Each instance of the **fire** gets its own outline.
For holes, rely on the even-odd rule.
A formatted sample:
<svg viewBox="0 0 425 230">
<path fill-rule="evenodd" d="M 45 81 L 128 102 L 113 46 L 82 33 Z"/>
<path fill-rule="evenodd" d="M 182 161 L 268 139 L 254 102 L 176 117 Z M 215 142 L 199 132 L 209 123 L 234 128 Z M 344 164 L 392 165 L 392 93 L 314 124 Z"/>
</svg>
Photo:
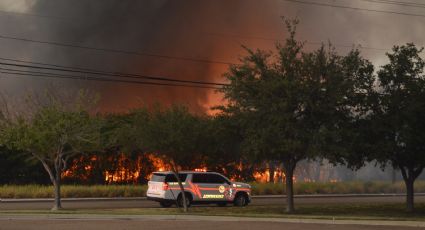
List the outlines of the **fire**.
<svg viewBox="0 0 425 230">
<path fill-rule="evenodd" d="M 270 172 L 270 170 L 268 169 L 264 170 L 266 171 L 260 172 L 261 171 L 254 172 L 254 174 L 253 176 L 257 182 L 264 183 L 270 182 L 274 183 L 276 182 L 280 182 L 284 181 L 285 177 L 285 175 L 283 171 L 279 169 L 276 169 L 273 174 L 273 175 L 271 179 Z M 294 176 L 294 181 L 296 181 L 295 178 Z M 270 180 L 272 179 L 272 181 Z"/>
<path fill-rule="evenodd" d="M 118 160 L 118 169 L 111 171 L 105 171 L 105 181 L 107 184 L 116 183 L 121 183 L 123 182 L 136 184 L 138 182 L 143 165 L 141 164 L 142 160 L 140 155 L 136 160 L 137 164 L 132 170 L 125 166 L 128 160 L 123 153 Z M 156 157 L 152 154 L 148 154 L 147 157 L 148 160 L 151 164 L 153 171 L 164 171 L 170 167 L 166 164 L 161 159 Z M 150 179 L 151 173 L 146 176 Z"/>
<path fill-rule="evenodd" d="M 153 171 L 163 171 L 171 168 L 159 158 L 156 157 L 152 154 L 141 154 L 132 159 L 122 153 L 121 154 L 108 156 L 104 157 L 100 156 L 82 156 L 69 163 L 70 167 L 62 173 L 62 180 L 73 182 L 77 181 L 83 183 L 93 183 L 94 179 L 96 183 L 103 183 L 107 184 L 120 183 L 130 183 L 134 184 L 138 183 L 142 183 L 148 179 Z M 103 176 L 103 181 L 96 180 L 99 170 Z"/>
<path fill-rule="evenodd" d="M 149 179 L 154 171 L 166 171 L 171 169 L 170 165 L 166 164 L 162 159 L 152 154 L 140 154 L 132 157 L 122 153 L 117 155 L 99 156 L 82 156 L 71 162 L 69 169 L 63 172 L 62 178 L 68 182 L 89 183 L 95 183 L 114 184 L 118 183 L 131 184 L 146 183 Z M 269 168 L 257 168 L 252 173 L 252 178 L 261 183 L 280 183 L 285 182 L 285 174 L 282 169 L 282 165 L 274 166 L 274 170 Z M 247 170 L 250 166 L 245 166 L 239 162 L 234 165 L 234 172 L 223 167 L 222 172 L 232 180 L 244 180 L 243 175 L 249 175 Z M 315 180 L 298 172 L 294 178 L 294 182 L 300 181 L 307 182 L 315 182 Z M 199 172 L 206 172 L 208 168 L 206 165 L 195 166 L 193 170 Z M 331 178 L 329 182 L 335 183 L 341 180 Z"/>
</svg>

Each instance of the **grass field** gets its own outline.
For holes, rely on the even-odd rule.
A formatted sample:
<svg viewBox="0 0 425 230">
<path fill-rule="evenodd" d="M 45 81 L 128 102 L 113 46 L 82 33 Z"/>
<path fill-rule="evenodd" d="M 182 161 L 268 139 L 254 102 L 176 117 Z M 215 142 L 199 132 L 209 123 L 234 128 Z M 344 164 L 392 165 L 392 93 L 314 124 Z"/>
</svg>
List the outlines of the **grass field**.
<svg viewBox="0 0 425 230">
<path fill-rule="evenodd" d="M 147 185 L 139 185 L 135 186 L 131 185 L 96 185 L 92 186 L 72 185 L 62 185 L 61 188 L 61 194 L 63 198 L 72 198 L 95 197 L 139 197 L 146 196 Z M 31 185 L 4 185 L 0 187 L 0 198 L 53 198 L 53 186 Z"/>
<path fill-rule="evenodd" d="M 363 182 L 355 181 L 353 182 L 321 183 L 317 182 L 310 182 L 296 183 L 294 187 L 295 194 L 347 194 L 354 193 L 358 194 L 375 193 L 405 193 L 404 182 L 398 182 L 394 184 L 388 182 Z M 142 197 L 146 195 L 147 185 L 97 185 L 93 186 L 71 185 L 63 185 L 61 188 L 62 197 L 69 198 L 96 197 Z M 49 198 L 53 197 L 53 186 L 29 185 L 4 185 L 0 187 L 0 198 Z M 252 191 L 253 195 L 280 195 L 285 193 L 284 184 L 268 184 L 252 183 Z M 425 193 L 425 181 L 417 181 L 415 184 L 415 192 Z"/>
<path fill-rule="evenodd" d="M 365 182 L 357 181 L 353 181 L 349 182 L 338 182 L 334 183 L 314 182 L 307 182 L 295 183 L 294 188 L 295 194 L 363 194 L 372 193 L 376 194 L 385 193 L 405 193 L 405 187 L 404 182 L 400 181 L 395 183 L 378 181 Z M 252 183 L 253 194 L 258 195 L 274 195 L 283 194 L 285 191 L 285 185 L 281 183 L 282 184 L 272 184 L 268 183 L 266 184 Z M 415 184 L 415 191 L 421 193 L 425 192 L 425 181 L 417 181 Z"/>
<path fill-rule="evenodd" d="M 68 209 L 55 212 L 45 210 L 11 211 L 0 211 L 0 214 L 55 214 L 110 215 L 184 215 L 223 216 L 251 217 L 266 218 L 300 218 L 346 220 L 398 220 L 425 221 L 425 203 L 417 204 L 415 213 L 406 213 L 404 204 L 355 204 L 311 205 L 300 205 L 296 206 L 296 212 L 292 214 L 285 214 L 285 206 L 257 206 L 235 207 L 231 206 L 225 207 L 218 207 L 214 206 L 206 207 L 191 207 L 188 213 L 183 213 L 181 209 L 175 208 L 149 208 L 117 209 L 73 210 Z"/>
</svg>

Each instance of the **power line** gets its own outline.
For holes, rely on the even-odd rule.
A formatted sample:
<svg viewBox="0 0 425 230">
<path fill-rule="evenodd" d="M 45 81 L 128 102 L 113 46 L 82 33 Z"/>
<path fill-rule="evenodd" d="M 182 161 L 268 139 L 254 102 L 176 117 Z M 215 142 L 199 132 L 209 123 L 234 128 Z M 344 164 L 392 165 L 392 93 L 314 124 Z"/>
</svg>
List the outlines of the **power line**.
<svg viewBox="0 0 425 230">
<path fill-rule="evenodd" d="M 423 14 L 417 14 L 394 11 L 390 11 L 380 10 L 369 9 L 354 7 L 338 5 L 336 5 L 325 3 L 312 2 L 297 0 L 281 0 L 283 1 L 301 4 L 308 5 L 322 6 L 326 7 L 339 8 L 354 10 L 364 11 L 377 13 L 381 13 L 394 14 L 407 16 L 424 17 L 425 19 L 425 15 Z"/>
<path fill-rule="evenodd" d="M 359 1 L 363 1 L 367 2 L 383 4 L 392 5 L 404 6 L 411 7 L 425 8 L 425 4 L 418 3 L 412 2 L 399 1 L 387 0 L 361 0 Z"/>
<path fill-rule="evenodd" d="M 85 80 L 96 81 L 123 83 L 133 84 L 146 85 L 164 86 L 181 87 L 199 88 L 204 89 L 221 89 L 217 87 L 204 86 L 188 85 L 179 84 L 161 83 L 153 82 L 137 81 L 117 79 L 104 78 L 100 77 L 90 77 L 74 75 L 67 75 L 41 72 L 31 71 L 27 71 L 14 69 L 4 68 L 0 68 L 0 73 L 13 75 L 20 76 L 28 76 L 48 78 L 63 79 Z"/>
<path fill-rule="evenodd" d="M 214 36 L 232 37 L 244 39 L 261 40 L 269 41 L 273 41 L 278 42 L 286 40 L 284 39 L 273 38 L 269 37 L 257 36 L 246 35 L 236 34 L 218 33 L 213 32 L 209 33 L 205 33 Z M 379 48 L 359 45 L 359 49 L 377 50 L 382 51 L 389 50 L 384 48 Z M 351 45 L 341 44 L 337 44 L 331 43 L 333 47 L 334 46 L 336 47 L 351 48 L 356 47 L 355 44 Z M 306 41 L 307 44 L 316 45 L 321 45 L 324 43 L 322 42 L 316 42 Z"/>
<path fill-rule="evenodd" d="M 68 21 L 75 20 L 75 18 L 65 18 L 57 16 L 47 15 L 36 14 L 30 13 L 16 12 L 12 11 L 0 10 L 0 13 L 5 14 L 17 15 L 21 16 L 25 16 L 36 17 L 45 18 L 50 19 L 48 18 L 59 20 L 65 21 L 66 20 Z"/>
<path fill-rule="evenodd" d="M 87 74 L 117 77 L 122 77 L 126 78 L 139 79 L 149 80 L 164 81 L 182 83 L 192 84 L 221 86 L 226 85 L 225 83 L 209 82 L 202 81 L 182 80 L 175 79 L 162 77 L 156 77 L 137 74 L 133 74 L 116 72 L 109 72 L 91 69 L 86 68 L 70 67 L 58 65 L 49 64 L 37 62 L 33 62 L 20 60 L 5 58 L 0 58 L 0 60 L 12 61 L 14 62 L 25 63 L 25 65 L 10 63 L 0 62 L 0 65 L 28 68 L 46 70 L 54 71 L 67 72 Z M 33 65 L 41 65 L 48 67 L 36 66 Z M 26 65 L 26 64 L 34 64 L 32 65 Z"/>
<path fill-rule="evenodd" d="M 47 45 L 51 45 L 64 47 L 75 48 L 90 50 L 106 52 L 113 53 L 117 53 L 130 55 L 143 56 L 160 58 L 164 59 L 168 59 L 193 62 L 204 63 L 224 65 L 231 65 L 235 63 L 221 61 L 217 61 L 205 59 L 198 59 L 194 58 L 182 57 L 167 55 L 156 54 L 144 52 L 129 51 L 116 49 L 102 48 L 86 46 L 68 43 L 64 43 L 51 41 L 46 41 L 30 39 L 3 35 L 0 35 L 0 39 L 14 40 L 18 41 L 34 43 L 42 44 Z"/>
</svg>

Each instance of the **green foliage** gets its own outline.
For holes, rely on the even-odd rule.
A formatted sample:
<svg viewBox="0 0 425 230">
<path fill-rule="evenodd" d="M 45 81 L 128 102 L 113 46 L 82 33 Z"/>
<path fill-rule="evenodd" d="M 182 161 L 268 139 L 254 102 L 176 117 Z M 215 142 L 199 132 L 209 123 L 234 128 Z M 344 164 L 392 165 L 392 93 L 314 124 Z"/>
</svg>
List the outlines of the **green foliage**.
<svg viewBox="0 0 425 230">
<path fill-rule="evenodd" d="M 242 153 L 241 149 L 242 137 L 242 131 L 235 117 L 224 115 L 226 114 L 221 114 L 206 120 L 205 119 L 207 126 L 205 132 L 204 141 L 205 165 L 207 165 L 209 170 L 212 170 L 225 173 L 229 177 L 237 177 L 244 173 L 236 166 L 241 162 L 246 166 L 251 164 L 248 160 Z M 252 178 L 244 178 L 248 180 Z"/>
<path fill-rule="evenodd" d="M 320 153 L 339 152 L 341 148 L 336 150 L 329 147 L 337 148 L 338 138 L 342 131 L 339 127 L 349 126 L 344 123 L 352 122 L 354 116 L 361 116 L 363 109 L 360 105 L 366 98 L 363 94 L 373 86 L 373 66 L 367 61 L 361 58 L 358 51 L 352 51 L 346 56 L 339 56 L 330 47 L 328 50 L 323 47 L 313 52 L 302 52 L 303 44 L 295 40 L 295 25 L 287 22 L 290 35 L 285 44 L 277 46 L 277 56 L 272 56 L 267 52 L 247 50 L 249 55 L 243 59 L 243 64 L 239 66 L 233 66 L 226 76 L 230 82 L 230 86 L 225 86 L 223 91 L 230 104 L 223 110 L 240 118 L 245 131 L 245 140 L 243 144 L 246 150 L 263 159 L 293 162 L 309 157 L 315 157 Z"/>
<path fill-rule="evenodd" d="M 144 117 L 142 119 L 143 124 L 138 127 L 138 129 L 134 135 L 140 139 L 140 148 L 144 148 L 151 152 L 155 153 L 168 163 L 175 166 L 179 166 L 186 169 L 192 169 L 193 165 L 198 165 L 202 160 L 202 145 L 205 133 L 205 123 L 203 118 L 191 114 L 186 107 L 175 105 L 165 109 L 158 107 L 156 107 L 149 112 L 149 119 L 147 123 Z"/>
<path fill-rule="evenodd" d="M 3 143 L 7 148 L 21 152 L 26 153 L 40 161 L 49 176 L 52 183 L 55 187 L 55 210 L 61 208 L 60 199 L 60 188 L 62 172 L 67 168 L 68 161 L 76 155 L 86 152 L 97 151 L 100 147 L 100 129 L 101 123 L 99 119 L 90 115 L 88 111 L 84 108 L 83 97 L 87 95 L 82 93 L 69 104 L 52 95 L 48 94 L 43 103 L 30 104 L 29 106 L 35 106 L 35 110 L 15 117 L 5 119 L 1 122 L 0 143 Z"/>
<path fill-rule="evenodd" d="M 367 95 L 373 87 L 373 66 L 361 57 L 358 51 L 353 50 L 346 56 L 337 55 L 331 46 L 327 49 L 323 46 L 318 50 L 311 52 L 303 52 L 303 44 L 295 39 L 297 21 L 286 21 L 289 36 L 283 45 L 278 45 L 275 55 L 260 50 L 254 51 L 247 48 L 248 56 L 244 57 L 241 65 L 232 66 L 225 76 L 231 84 L 223 87 L 222 91 L 229 102 L 228 106 L 221 108 L 224 112 L 238 119 L 243 129 L 243 151 L 249 154 L 254 161 L 258 159 L 278 162 L 282 162 L 287 181 L 288 190 L 291 190 L 293 172 L 298 162 L 304 159 L 327 156 L 334 162 L 348 162 L 352 165 L 363 165 L 364 158 L 353 157 L 352 150 L 345 150 L 354 134 L 351 132 L 357 127 L 356 118 L 363 116 L 367 111 Z M 291 210 L 291 198 L 287 198 Z M 288 196 L 292 198 L 292 190 Z"/>
<path fill-rule="evenodd" d="M 425 124 L 423 120 L 423 114 L 425 114 L 425 77 L 424 72 L 425 61 L 419 56 L 424 49 L 419 49 L 411 43 L 404 46 L 395 46 L 392 53 L 387 54 L 391 63 L 383 66 L 378 73 L 380 97 L 375 111 L 374 121 L 376 124 L 377 135 L 382 138 L 377 138 L 377 147 L 374 152 L 377 153 L 375 157 L 383 163 L 389 162 L 394 166 L 400 168 L 403 172 L 409 169 L 413 170 L 413 176 L 417 177 L 425 166 Z"/>
<path fill-rule="evenodd" d="M 413 211 L 414 203 L 414 182 L 421 173 L 425 167 L 425 123 L 423 120 L 423 114 L 425 114 L 425 77 L 424 72 L 425 62 L 420 56 L 423 48 L 419 49 L 413 44 L 409 44 L 402 46 L 395 46 L 392 53 L 387 53 L 390 63 L 383 66 L 378 73 L 379 95 L 374 106 L 372 121 L 374 128 L 370 135 L 370 139 L 375 141 L 373 151 L 370 158 L 375 159 L 383 164 L 390 163 L 394 167 L 400 169 L 401 173 L 406 184 L 407 196 L 406 202 L 408 211 Z"/>
<path fill-rule="evenodd" d="M 51 181 L 45 176 L 45 172 L 41 163 L 33 159 L 29 159 L 26 153 L 10 150 L 0 146 L 0 184 L 25 184 L 32 183 L 47 184 Z"/>
</svg>

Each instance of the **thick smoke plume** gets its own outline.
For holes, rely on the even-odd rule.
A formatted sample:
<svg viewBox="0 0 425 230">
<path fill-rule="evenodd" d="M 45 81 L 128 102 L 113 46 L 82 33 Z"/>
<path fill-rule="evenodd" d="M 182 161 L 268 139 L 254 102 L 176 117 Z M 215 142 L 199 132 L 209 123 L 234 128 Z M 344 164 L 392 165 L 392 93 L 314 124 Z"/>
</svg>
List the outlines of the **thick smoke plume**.
<svg viewBox="0 0 425 230">
<path fill-rule="evenodd" d="M 412 42 L 422 46 L 425 30 L 423 17 L 383 13 L 295 3 L 282 0 L 77 0 L 0 0 L 0 36 L 11 36 L 46 41 L 50 41 L 87 46 L 177 57 L 176 59 L 114 53 L 18 41 L 0 38 L 0 57 L 77 67 L 90 68 L 106 71 L 132 73 L 188 80 L 224 82 L 222 75 L 227 69 L 226 65 L 214 63 L 179 60 L 178 57 L 232 63 L 237 63 L 240 56 L 246 54 L 240 45 L 272 51 L 277 40 L 284 40 L 285 30 L 281 16 L 300 19 L 297 36 L 302 40 L 306 40 L 306 50 L 316 49 L 320 43 L 331 41 L 340 53 L 346 52 L 356 45 L 361 45 L 364 57 L 368 58 L 378 67 L 388 61 L 384 54 L 394 45 Z M 75 80 L 58 80 L 0 74 L 0 91 L 16 98 L 22 97 L 29 91 L 41 91 L 47 87 L 58 86 L 57 90 L 87 88 L 100 92 L 102 97 L 100 105 L 102 111 L 124 112 L 143 103 L 185 103 L 195 112 L 206 112 L 210 106 L 221 103 L 221 96 L 212 90 L 159 86 L 148 86 Z M 340 0 L 324 1 L 330 4 L 377 10 L 423 14 L 422 8 L 362 1 Z"/>
<path fill-rule="evenodd" d="M 317 43 L 330 41 L 335 44 L 340 52 L 346 52 L 351 46 L 360 44 L 365 47 L 389 49 L 393 44 L 421 41 L 424 30 L 421 18 L 327 7 L 294 3 L 279 0 L 126 0 L 1 0 L 0 5 L 0 17 L 1 35 L 75 44 L 86 46 L 186 58 L 208 60 L 231 63 L 237 63 L 239 56 L 246 54 L 241 47 L 242 43 L 248 47 L 272 50 L 277 39 L 283 39 L 285 34 L 281 16 L 300 19 L 299 38 L 311 42 L 306 44 L 307 49 L 317 48 Z M 133 73 L 190 80 L 223 82 L 222 74 L 228 67 L 222 64 L 123 54 L 0 39 L 0 56 L 10 58 L 70 66 L 90 68 L 108 71 Z M 0 90 L 6 90 L 14 94 L 23 92 L 32 88 L 42 88 L 49 84 L 64 85 L 68 88 L 88 87 L 102 94 L 101 106 L 103 111 L 125 111 L 142 103 L 186 103 L 196 112 L 206 111 L 212 105 L 220 103 L 221 95 L 205 89 L 133 85 L 118 83 L 106 83 L 70 80 L 42 80 L 29 77 L 20 78 L 2 75 Z M 342 0 L 328 2 L 337 5 L 346 5 L 365 8 L 416 13 L 417 9 L 386 4 Z M 379 65 L 385 62 L 384 50 L 376 49 L 364 49 L 364 55 Z"/>
</svg>

